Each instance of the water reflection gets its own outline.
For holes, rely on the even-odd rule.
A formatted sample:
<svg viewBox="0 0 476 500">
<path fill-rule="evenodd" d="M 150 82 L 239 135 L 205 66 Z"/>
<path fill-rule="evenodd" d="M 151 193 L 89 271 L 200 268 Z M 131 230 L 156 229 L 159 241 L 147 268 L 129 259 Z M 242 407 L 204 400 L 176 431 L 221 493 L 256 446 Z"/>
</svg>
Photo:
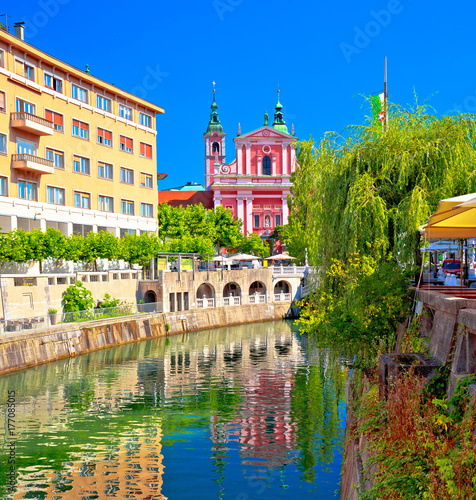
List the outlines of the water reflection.
<svg viewBox="0 0 476 500">
<path fill-rule="evenodd" d="M 0 494 L 2 498 L 82 499 L 111 498 L 173 499 L 178 498 L 228 498 L 242 500 L 261 498 L 307 498 L 312 491 L 314 498 L 333 498 L 338 485 L 341 460 L 344 418 L 343 389 L 348 370 L 330 350 L 308 349 L 307 339 L 294 332 L 290 322 L 275 322 L 186 334 L 115 348 L 28 370 L 0 378 L 0 395 L 14 390 L 16 394 L 16 490 L 9 498 L 5 487 L 8 478 L 4 466 L 8 459 L 6 447 L 1 457 Z M 5 428 L 2 438 L 7 445 L 9 438 Z"/>
</svg>

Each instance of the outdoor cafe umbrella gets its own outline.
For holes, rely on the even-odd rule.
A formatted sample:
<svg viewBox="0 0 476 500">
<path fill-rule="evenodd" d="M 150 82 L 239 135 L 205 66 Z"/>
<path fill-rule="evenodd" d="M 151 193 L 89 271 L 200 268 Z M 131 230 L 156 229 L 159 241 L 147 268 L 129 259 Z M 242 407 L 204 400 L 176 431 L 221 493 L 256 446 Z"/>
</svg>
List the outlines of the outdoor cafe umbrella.
<svg viewBox="0 0 476 500">
<path fill-rule="evenodd" d="M 289 255 L 284 254 L 280 253 L 282 254 L 278 254 L 270 256 L 265 258 L 265 260 L 295 260 L 296 258 Z"/>
<path fill-rule="evenodd" d="M 476 237 L 476 193 L 472 193 L 466 195 L 445 199 L 440 201 L 437 211 L 431 216 L 427 224 L 423 227 L 424 233 L 427 238 L 444 238 L 463 239 Z"/>
<path fill-rule="evenodd" d="M 238 261 L 244 261 L 257 260 L 260 258 L 258 257 L 253 255 L 241 253 L 238 253 L 238 254 L 230 256 L 229 259 L 229 260 Z"/>
<path fill-rule="evenodd" d="M 446 199 L 440 201 L 437 211 L 431 216 L 427 224 L 423 229 L 426 238 L 450 238 L 463 240 L 464 239 L 476 237 L 476 193 L 473 193 Z M 461 270 L 461 283 L 463 278 L 462 268 Z M 463 259 L 461 258 L 461 269 L 463 266 Z M 461 257 L 462 257 L 462 244 L 461 246 Z"/>
<path fill-rule="evenodd" d="M 214 256 L 213 259 L 210 259 L 214 262 L 222 262 L 227 263 L 233 260 L 228 257 L 223 256 L 225 255 L 216 255 L 218 256 Z"/>
</svg>

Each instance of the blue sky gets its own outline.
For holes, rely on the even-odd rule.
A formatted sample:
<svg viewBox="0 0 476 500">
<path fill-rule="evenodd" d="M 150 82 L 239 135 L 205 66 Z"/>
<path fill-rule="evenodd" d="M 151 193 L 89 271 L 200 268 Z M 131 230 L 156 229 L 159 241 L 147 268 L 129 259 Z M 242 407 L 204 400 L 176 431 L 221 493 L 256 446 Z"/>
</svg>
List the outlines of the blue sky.
<svg viewBox="0 0 476 500">
<path fill-rule="evenodd" d="M 329 2 L 278 0 L 177 0 L 170 2 L 149 0 L 132 3 L 124 1 L 56 0 L 9 0 L 3 3 L 2 13 L 9 13 L 9 22 L 26 21 L 25 40 L 39 48 L 81 69 L 87 64 L 94 75 L 166 108 L 165 114 L 158 117 L 158 171 L 170 174 L 159 186 L 166 188 L 188 182 L 204 182 L 204 154 L 203 137 L 209 118 L 213 80 L 216 84 L 220 117 L 227 136 L 227 162 L 234 158 L 233 139 L 240 121 L 243 134 L 262 125 L 264 110 L 272 115 L 279 83 L 285 120 L 289 126 L 294 123 L 297 137 L 319 139 L 327 131 L 342 131 L 346 125 L 363 123 L 366 112 L 359 95 L 383 90 L 383 60 L 388 56 L 388 84 L 390 101 L 405 105 L 414 105 L 414 90 L 421 101 L 428 99 L 439 115 L 457 110 L 476 113 L 476 54 L 473 35 L 476 4 L 467 2 L 460 5 L 442 1 L 402 0 L 372 0 Z"/>
</svg>

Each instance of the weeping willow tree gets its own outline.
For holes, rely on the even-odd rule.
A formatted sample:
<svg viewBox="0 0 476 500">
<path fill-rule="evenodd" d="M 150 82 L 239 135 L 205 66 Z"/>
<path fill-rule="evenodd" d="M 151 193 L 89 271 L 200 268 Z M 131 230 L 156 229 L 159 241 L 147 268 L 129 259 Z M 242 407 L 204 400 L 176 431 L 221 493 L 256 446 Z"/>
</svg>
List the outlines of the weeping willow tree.
<svg viewBox="0 0 476 500">
<path fill-rule="evenodd" d="M 383 132 L 381 124 L 369 120 L 367 125 L 347 127 L 345 136 L 328 133 L 316 147 L 311 140 L 299 144 L 298 149 L 299 167 L 294 175 L 287 241 L 291 252 L 303 260 L 304 248 L 308 248 L 309 262 L 319 269 L 319 285 L 303 316 L 303 323 L 308 330 L 324 329 L 332 333 L 346 331 L 345 335 L 373 340 L 388 336 L 407 309 L 405 273 L 414 271 L 419 259 L 420 237 L 419 229 L 436 209 L 440 199 L 476 191 L 475 120 L 473 116 L 432 116 L 427 106 L 418 106 L 411 112 L 393 104 L 390 109 L 387 131 Z"/>
</svg>

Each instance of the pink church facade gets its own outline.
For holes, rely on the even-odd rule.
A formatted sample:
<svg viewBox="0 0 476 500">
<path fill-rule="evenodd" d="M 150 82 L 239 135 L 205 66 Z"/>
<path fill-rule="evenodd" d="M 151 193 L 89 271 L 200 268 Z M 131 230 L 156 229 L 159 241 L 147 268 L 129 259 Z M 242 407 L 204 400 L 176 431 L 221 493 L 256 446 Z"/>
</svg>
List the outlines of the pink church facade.
<svg viewBox="0 0 476 500">
<path fill-rule="evenodd" d="M 219 121 L 215 96 L 213 100 L 211 117 L 207 131 L 204 135 L 205 145 L 205 179 L 206 189 L 212 191 L 214 206 L 223 205 L 243 221 L 243 233 L 257 233 L 264 239 L 268 239 L 277 225 L 287 224 L 289 215 L 288 198 L 291 186 L 291 174 L 295 171 L 296 165 L 295 145 L 297 140 L 294 136 L 294 130 L 290 135 L 283 118 L 279 95 L 273 125 L 268 125 L 268 115 L 265 114 L 263 127 L 242 135 L 239 127 L 237 135 L 234 139 L 236 152 L 236 159 L 230 163 L 226 163 L 225 135 Z"/>
</svg>

